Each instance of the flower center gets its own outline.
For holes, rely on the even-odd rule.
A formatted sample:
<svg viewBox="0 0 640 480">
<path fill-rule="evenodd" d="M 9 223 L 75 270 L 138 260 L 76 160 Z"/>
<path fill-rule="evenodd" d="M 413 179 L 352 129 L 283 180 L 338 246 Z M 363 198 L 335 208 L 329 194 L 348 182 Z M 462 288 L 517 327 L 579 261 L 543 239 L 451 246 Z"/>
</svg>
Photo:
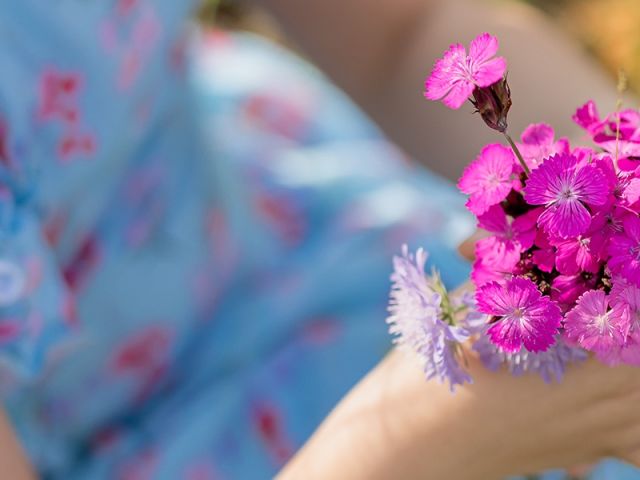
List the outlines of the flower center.
<svg viewBox="0 0 640 480">
<path fill-rule="evenodd" d="M 499 176 L 495 173 L 490 173 L 487 177 L 486 179 L 488 184 L 493 187 L 497 187 L 501 182 L 501 180 Z"/>
<path fill-rule="evenodd" d="M 463 71 L 465 75 L 467 80 L 472 83 L 475 83 L 475 79 L 473 74 L 474 70 L 474 62 L 471 56 L 467 55 L 464 66 Z"/>
<path fill-rule="evenodd" d="M 575 199 L 578 197 L 570 186 L 564 186 L 560 192 L 559 197 L 562 200 L 568 200 Z"/>
<path fill-rule="evenodd" d="M 580 238 L 578 242 L 579 246 L 582 250 L 588 251 L 591 239 L 589 238 Z"/>
<path fill-rule="evenodd" d="M 594 318 L 594 323 L 595 325 L 603 335 L 608 329 L 608 322 L 609 312 L 606 312 L 606 313 L 598 315 Z"/>
</svg>

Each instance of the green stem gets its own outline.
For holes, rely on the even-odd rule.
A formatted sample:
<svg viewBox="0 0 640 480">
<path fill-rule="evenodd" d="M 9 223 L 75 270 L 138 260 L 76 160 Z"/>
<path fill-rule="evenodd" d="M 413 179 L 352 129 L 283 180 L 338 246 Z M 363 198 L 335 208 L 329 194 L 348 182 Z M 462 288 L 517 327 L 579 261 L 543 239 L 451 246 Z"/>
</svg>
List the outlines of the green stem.
<svg viewBox="0 0 640 480">
<path fill-rule="evenodd" d="M 509 143 L 511 147 L 519 161 L 524 171 L 527 176 L 530 174 L 530 171 L 521 153 L 514 142 L 509 134 L 505 131 L 503 133 L 505 137 Z"/>
</svg>

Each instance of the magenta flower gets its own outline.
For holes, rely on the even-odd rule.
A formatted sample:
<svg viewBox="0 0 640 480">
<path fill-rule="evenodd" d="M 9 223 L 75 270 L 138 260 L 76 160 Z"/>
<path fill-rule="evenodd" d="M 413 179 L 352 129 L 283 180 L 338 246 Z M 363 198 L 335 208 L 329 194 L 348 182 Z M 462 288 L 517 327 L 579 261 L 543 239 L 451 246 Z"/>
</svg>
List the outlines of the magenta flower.
<svg viewBox="0 0 640 480">
<path fill-rule="evenodd" d="M 590 133 L 596 132 L 602 124 L 597 108 L 593 100 L 589 100 L 587 103 L 577 109 L 576 113 L 572 117 L 575 123 Z"/>
<path fill-rule="evenodd" d="M 575 275 L 581 272 L 589 272 L 594 274 L 598 272 L 601 266 L 601 261 L 605 258 L 606 254 L 607 237 L 605 227 L 606 219 L 604 215 L 594 216 L 589 230 L 583 235 L 551 242 L 556 246 L 556 257 L 555 262 L 556 268 L 562 275 Z"/>
<path fill-rule="evenodd" d="M 464 193 L 469 195 L 467 206 L 471 212 L 477 215 L 482 215 L 492 206 L 498 204 L 507 197 L 517 180 L 514 174 L 515 158 L 511 150 L 497 143 L 485 146 L 475 161 L 468 165 L 458 183 L 459 189 Z"/>
<path fill-rule="evenodd" d="M 477 255 L 472 267 L 471 279 L 475 286 L 478 288 L 488 283 L 493 282 L 502 283 L 513 275 L 513 271 L 516 265 L 508 265 L 504 263 L 498 266 L 487 262 L 483 257 L 478 257 Z"/>
<path fill-rule="evenodd" d="M 425 97 L 431 100 L 441 100 L 449 108 L 458 109 L 472 94 L 476 87 L 487 87 L 497 82 L 503 78 L 506 68 L 506 60 L 501 57 L 493 58 L 497 52 L 499 44 L 497 38 L 485 32 L 476 38 L 471 43 L 468 56 L 463 45 L 459 44 L 452 44 L 442 58 L 436 62 L 430 76 L 425 83 Z"/>
<path fill-rule="evenodd" d="M 560 275 L 553 279 L 550 295 L 552 300 L 561 307 L 562 311 L 566 311 L 573 307 L 575 303 L 581 295 L 595 287 L 596 283 L 596 277 L 588 272 L 575 275 Z"/>
<path fill-rule="evenodd" d="M 525 200 L 531 205 L 544 205 L 546 208 L 537 221 L 551 236 L 566 238 L 584 233 L 588 228 L 591 222 L 591 215 L 586 205 L 602 205 L 607 202 L 608 193 L 606 186 L 606 181 L 600 170 L 591 165 L 579 166 L 576 158 L 571 155 L 561 154 L 550 157 L 531 173 L 524 188 Z"/>
<path fill-rule="evenodd" d="M 610 154 L 616 156 L 620 169 L 625 171 L 634 170 L 638 165 L 637 159 L 640 155 L 640 111 L 628 109 L 613 113 L 601 120 L 594 102 L 590 101 L 577 110 L 573 118 L 576 123 L 586 130 L 597 145 Z"/>
<path fill-rule="evenodd" d="M 607 353 L 614 348 L 619 348 L 624 345 L 629 328 L 628 317 L 623 316 L 619 311 L 610 309 L 609 297 L 602 290 L 590 290 L 582 295 L 573 309 L 566 315 L 564 325 L 566 337 L 586 349 L 598 353 Z"/>
<path fill-rule="evenodd" d="M 624 318 L 629 326 L 629 331 L 624 345 L 618 349 L 613 349 L 608 354 L 599 356 L 602 360 L 611 365 L 622 363 L 636 366 L 640 366 L 640 288 L 635 285 L 627 284 L 626 282 L 615 280 L 610 295 L 612 308 L 616 314 Z"/>
<path fill-rule="evenodd" d="M 520 259 L 521 253 L 532 246 L 535 236 L 535 222 L 528 224 L 522 221 L 518 221 L 521 217 L 515 221 L 506 215 L 501 205 L 495 205 L 478 218 L 478 226 L 493 235 L 479 240 L 476 245 L 476 258 L 482 258 L 485 264 L 493 265 L 500 269 L 511 269 Z"/>
<path fill-rule="evenodd" d="M 532 262 L 543 272 L 551 273 L 555 267 L 555 260 L 556 254 L 555 249 L 551 243 L 550 243 L 548 234 L 541 229 L 537 229 L 536 236 L 534 243 L 536 249 L 533 250 L 532 255 Z"/>
<path fill-rule="evenodd" d="M 518 352 L 523 345 L 528 351 L 535 352 L 545 351 L 554 343 L 562 318 L 560 310 L 549 297 L 543 296 L 531 280 L 514 276 L 503 285 L 494 282 L 486 284 L 477 291 L 476 297 L 479 311 L 498 319 L 488 328 L 487 333 L 492 342 L 504 351 L 510 353 Z"/>
<path fill-rule="evenodd" d="M 627 179 L 624 184 L 621 196 L 627 203 L 631 207 L 635 205 L 640 199 L 640 178 L 633 178 Z"/>
<path fill-rule="evenodd" d="M 608 268 L 614 275 L 618 275 L 633 284 L 640 286 L 640 219 L 635 215 L 626 215 L 623 220 L 623 231 L 612 236 L 609 243 L 608 252 L 610 257 L 607 263 Z"/>
<path fill-rule="evenodd" d="M 567 139 L 563 138 L 555 141 L 555 133 L 552 127 L 544 123 L 530 124 L 521 135 L 521 143 L 517 144 L 520 151 L 527 164 L 532 170 L 538 167 L 544 160 L 550 156 L 561 153 L 569 153 L 570 149 L 569 143 Z"/>
</svg>

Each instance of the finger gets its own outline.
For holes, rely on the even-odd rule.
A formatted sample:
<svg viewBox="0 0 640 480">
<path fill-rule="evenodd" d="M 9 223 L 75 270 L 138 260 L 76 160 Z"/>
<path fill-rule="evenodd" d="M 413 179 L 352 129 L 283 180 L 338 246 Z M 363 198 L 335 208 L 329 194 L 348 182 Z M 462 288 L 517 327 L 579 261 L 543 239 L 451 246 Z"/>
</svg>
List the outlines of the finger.
<svg viewBox="0 0 640 480">
<path fill-rule="evenodd" d="M 461 243 L 458 249 L 459 253 L 465 258 L 471 261 L 475 259 L 475 245 L 477 241 L 490 235 L 488 231 L 482 230 L 476 230 L 471 236 Z"/>
<path fill-rule="evenodd" d="M 640 450 L 636 450 L 628 453 L 626 453 L 620 457 L 622 460 L 636 467 L 640 467 Z"/>
</svg>

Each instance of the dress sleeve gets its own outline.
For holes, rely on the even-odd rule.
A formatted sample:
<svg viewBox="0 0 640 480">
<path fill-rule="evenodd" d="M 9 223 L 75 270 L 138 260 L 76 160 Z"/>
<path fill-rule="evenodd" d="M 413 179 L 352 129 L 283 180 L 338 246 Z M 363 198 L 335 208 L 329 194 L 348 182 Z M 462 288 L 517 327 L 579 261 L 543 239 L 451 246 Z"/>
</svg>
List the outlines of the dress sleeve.
<svg viewBox="0 0 640 480">
<path fill-rule="evenodd" d="M 63 345 L 68 344 L 75 324 L 73 302 L 45 235 L 37 214 L 28 202 L 18 201 L 11 189 L 0 183 L 0 393 L 5 394 L 27 383 L 36 381 L 56 357 L 64 350 Z"/>
</svg>

